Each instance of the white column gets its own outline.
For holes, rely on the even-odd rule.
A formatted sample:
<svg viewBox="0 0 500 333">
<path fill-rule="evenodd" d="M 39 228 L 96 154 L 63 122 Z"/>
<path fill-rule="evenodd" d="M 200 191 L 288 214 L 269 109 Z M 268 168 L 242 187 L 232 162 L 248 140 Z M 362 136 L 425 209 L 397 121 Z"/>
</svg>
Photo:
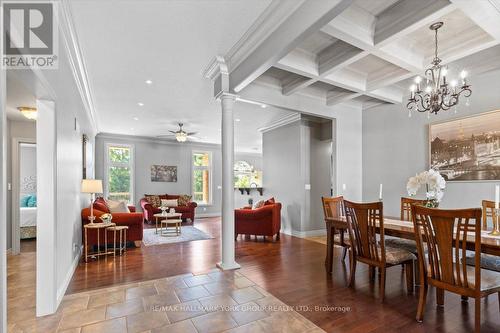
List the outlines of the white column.
<svg viewBox="0 0 500 333">
<path fill-rule="evenodd" d="M 221 97 L 222 119 L 222 202 L 221 247 L 222 261 L 216 265 L 223 270 L 228 270 L 240 268 L 240 265 L 235 262 L 235 236 L 234 213 L 234 174 L 234 125 L 233 108 L 236 96 L 228 93 L 222 93 Z"/>
</svg>

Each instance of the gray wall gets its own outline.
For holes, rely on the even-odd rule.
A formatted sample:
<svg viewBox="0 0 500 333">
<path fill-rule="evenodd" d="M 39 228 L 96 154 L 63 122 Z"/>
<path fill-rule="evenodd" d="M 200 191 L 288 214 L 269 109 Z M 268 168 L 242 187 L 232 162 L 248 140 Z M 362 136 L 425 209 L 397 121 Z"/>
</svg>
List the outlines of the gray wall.
<svg viewBox="0 0 500 333">
<path fill-rule="evenodd" d="M 212 192 L 213 196 L 212 205 L 203 207 L 198 207 L 196 213 L 201 214 L 216 215 L 220 214 L 221 200 L 221 190 L 217 187 L 221 185 L 221 155 L 220 146 L 214 145 L 187 143 L 182 144 L 141 137 L 119 135 L 99 134 L 96 138 L 96 179 L 104 179 L 105 155 L 105 147 L 106 143 L 122 144 L 129 144 L 134 146 L 135 155 L 134 158 L 135 163 L 134 168 L 135 175 L 134 192 L 134 204 L 140 209 L 139 203 L 140 199 L 144 197 L 144 194 L 191 194 L 191 176 L 192 172 L 191 165 L 191 155 L 193 150 L 212 151 L 212 166 L 213 170 L 212 179 Z M 155 164 L 177 166 L 178 181 L 169 183 L 165 182 L 152 182 L 150 176 L 150 167 Z"/>
<path fill-rule="evenodd" d="M 265 132 L 263 136 L 263 150 L 264 188 L 268 195 L 273 195 L 282 205 L 282 228 L 284 232 L 300 235 L 304 235 L 324 229 L 324 220 L 322 215 L 321 198 L 330 194 L 332 177 L 330 172 L 331 160 L 331 132 L 332 122 L 328 122 L 330 128 L 325 128 L 319 124 L 305 120 L 299 120 L 290 124 Z M 310 190 L 305 188 L 306 184 L 310 184 Z"/>
<path fill-rule="evenodd" d="M 8 131 L 7 136 L 8 140 L 7 145 L 7 182 L 12 184 L 12 138 L 21 138 L 32 139 L 34 142 L 36 139 L 36 123 L 33 121 L 15 121 L 7 120 L 7 129 Z M 12 244 L 12 237 L 11 239 L 12 231 L 12 191 L 8 191 L 7 200 L 7 249 L 11 248 Z"/>
<path fill-rule="evenodd" d="M 407 179 L 416 173 L 428 169 L 428 124 L 434 122 L 457 118 L 493 110 L 500 109 L 500 70 L 477 77 L 471 77 L 473 94 L 470 100 L 470 107 L 465 107 L 465 100 L 462 100 L 457 113 L 441 111 L 437 116 L 431 115 L 429 120 L 425 114 L 414 114 L 408 119 L 408 112 L 404 105 L 380 106 L 363 112 L 363 201 L 377 200 L 379 184 L 383 182 L 384 204 L 384 214 L 394 216 L 399 216 L 400 196 L 407 196 L 406 189 Z M 494 199 L 494 182 L 448 182 L 441 207 L 479 207 L 482 199 Z"/>
</svg>

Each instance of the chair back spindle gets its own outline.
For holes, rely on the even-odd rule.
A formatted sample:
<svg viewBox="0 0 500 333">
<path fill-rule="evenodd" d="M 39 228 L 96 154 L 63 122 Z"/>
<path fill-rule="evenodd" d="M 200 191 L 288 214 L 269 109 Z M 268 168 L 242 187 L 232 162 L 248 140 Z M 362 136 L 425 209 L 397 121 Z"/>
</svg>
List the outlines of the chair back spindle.
<svg viewBox="0 0 500 333">
<path fill-rule="evenodd" d="M 425 204 L 427 200 L 423 199 L 418 199 L 403 197 L 401 197 L 401 202 L 400 219 L 404 221 L 412 221 L 411 212 L 411 207 L 413 204 L 424 205 L 426 205 Z"/>
</svg>

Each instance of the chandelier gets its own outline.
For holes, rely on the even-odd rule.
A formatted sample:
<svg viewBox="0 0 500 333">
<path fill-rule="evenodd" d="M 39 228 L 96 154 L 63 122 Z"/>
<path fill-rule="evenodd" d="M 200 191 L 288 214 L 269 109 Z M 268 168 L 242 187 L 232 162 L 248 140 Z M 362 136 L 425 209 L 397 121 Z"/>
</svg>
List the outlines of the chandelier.
<svg viewBox="0 0 500 333">
<path fill-rule="evenodd" d="M 415 79 L 415 83 L 410 88 L 410 97 L 408 100 L 407 107 L 409 110 L 409 116 L 411 116 L 411 111 L 414 110 L 420 112 L 428 112 L 428 116 L 432 113 L 436 114 L 441 110 L 448 110 L 455 106 L 459 103 L 459 99 L 461 95 L 468 98 L 472 92 L 466 79 L 467 75 L 466 71 L 462 70 L 460 74 L 461 80 L 461 85 L 459 88 L 457 80 L 452 80 L 448 85 L 447 78 L 448 67 L 440 65 L 442 60 L 438 57 L 438 30 L 443 26 L 443 22 L 437 22 L 428 27 L 435 32 L 435 56 L 431 63 L 431 67 L 425 70 L 425 87 L 422 91 L 422 77 L 418 76 Z"/>
</svg>

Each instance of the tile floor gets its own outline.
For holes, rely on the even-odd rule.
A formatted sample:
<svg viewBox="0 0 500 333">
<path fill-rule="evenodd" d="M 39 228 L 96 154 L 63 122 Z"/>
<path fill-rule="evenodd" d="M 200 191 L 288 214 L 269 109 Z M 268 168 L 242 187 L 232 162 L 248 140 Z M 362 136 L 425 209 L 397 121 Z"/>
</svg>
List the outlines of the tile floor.
<svg viewBox="0 0 500 333">
<path fill-rule="evenodd" d="M 10 308 L 9 319 L 9 332 L 46 332 L 75 333 L 102 332 L 111 333 L 118 332 L 141 333 L 145 332 L 156 333 L 162 332 L 177 333 L 248 332 L 257 333 L 261 332 L 314 333 L 323 331 L 301 315 L 290 308 L 237 271 L 225 272 L 213 270 L 206 274 L 196 275 L 190 274 L 117 286 L 74 294 L 65 296 L 56 314 L 35 319 L 30 307 L 28 313 L 24 313 L 22 306 Z"/>
</svg>

